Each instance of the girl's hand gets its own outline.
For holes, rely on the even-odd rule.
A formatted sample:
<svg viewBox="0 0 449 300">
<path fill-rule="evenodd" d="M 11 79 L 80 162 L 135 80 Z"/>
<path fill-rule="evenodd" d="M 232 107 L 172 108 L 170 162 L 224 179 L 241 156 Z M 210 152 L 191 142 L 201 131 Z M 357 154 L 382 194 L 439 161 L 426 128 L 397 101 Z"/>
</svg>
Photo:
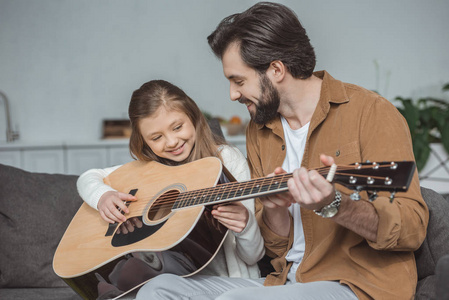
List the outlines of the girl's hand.
<svg viewBox="0 0 449 300">
<path fill-rule="evenodd" d="M 214 218 L 218 220 L 218 221 L 229 229 L 237 233 L 241 233 L 246 226 L 249 218 L 249 214 L 247 209 L 242 203 L 238 202 L 234 202 L 229 204 L 223 205 L 216 205 L 211 212 Z"/>
<path fill-rule="evenodd" d="M 137 217 L 131 217 L 119 226 L 116 232 L 118 234 L 126 234 L 130 232 L 134 232 L 135 228 L 142 228 L 143 226 L 143 224 L 141 220 Z"/>
<path fill-rule="evenodd" d="M 129 209 L 124 203 L 124 201 L 137 201 L 136 197 L 129 194 L 119 192 L 115 191 L 109 191 L 104 193 L 99 200 L 97 207 L 101 217 L 107 222 L 110 223 L 121 222 L 125 222 L 126 218 L 121 212 L 129 213 Z"/>
</svg>

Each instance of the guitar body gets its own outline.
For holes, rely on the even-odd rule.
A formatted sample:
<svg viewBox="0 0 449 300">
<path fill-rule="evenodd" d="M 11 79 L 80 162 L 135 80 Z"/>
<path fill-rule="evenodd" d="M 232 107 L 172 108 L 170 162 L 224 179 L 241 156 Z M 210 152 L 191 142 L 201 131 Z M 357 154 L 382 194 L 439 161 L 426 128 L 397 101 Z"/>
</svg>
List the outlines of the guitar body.
<svg viewBox="0 0 449 300">
<path fill-rule="evenodd" d="M 184 276 L 193 275 L 205 267 L 217 253 L 227 234 L 227 229 L 215 220 L 203 204 L 176 211 L 170 210 L 174 200 L 179 193 L 216 186 L 222 172 L 221 162 L 216 158 L 209 157 L 176 167 L 167 166 L 154 162 L 145 162 L 134 161 L 122 166 L 105 178 L 104 182 L 120 192 L 136 194 L 138 201 L 129 203 L 127 218 L 137 217 L 144 225 L 126 234 L 116 232 L 120 224 L 111 225 L 103 220 L 98 212 L 84 202 L 68 227 L 55 253 L 53 264 L 54 271 L 85 299 L 97 299 L 106 290 L 113 296 L 120 296 L 162 273 L 172 273 Z"/>
</svg>

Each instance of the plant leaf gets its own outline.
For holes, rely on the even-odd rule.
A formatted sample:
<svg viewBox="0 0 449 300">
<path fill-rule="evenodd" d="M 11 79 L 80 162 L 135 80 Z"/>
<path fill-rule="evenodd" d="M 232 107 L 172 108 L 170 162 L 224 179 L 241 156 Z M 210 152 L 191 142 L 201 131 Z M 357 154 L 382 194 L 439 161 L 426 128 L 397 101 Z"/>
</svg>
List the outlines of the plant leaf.
<svg viewBox="0 0 449 300">
<path fill-rule="evenodd" d="M 443 86 L 442 90 L 443 88 L 443 91 L 449 90 L 449 83 L 447 83 Z"/>
<path fill-rule="evenodd" d="M 449 120 L 446 120 L 445 124 L 440 128 L 441 137 L 441 141 L 445 150 L 449 155 Z"/>
<path fill-rule="evenodd" d="M 399 97 L 395 98 L 403 103 L 403 109 L 400 110 L 407 122 L 410 130 L 412 134 L 416 131 L 416 128 L 418 124 L 419 116 L 419 109 L 412 103 L 411 99 L 406 99 Z"/>
<path fill-rule="evenodd" d="M 428 138 L 428 132 L 427 134 L 417 135 L 414 137 L 413 144 L 413 150 L 418 171 L 423 169 L 430 155 L 431 150 L 429 145 Z"/>
</svg>

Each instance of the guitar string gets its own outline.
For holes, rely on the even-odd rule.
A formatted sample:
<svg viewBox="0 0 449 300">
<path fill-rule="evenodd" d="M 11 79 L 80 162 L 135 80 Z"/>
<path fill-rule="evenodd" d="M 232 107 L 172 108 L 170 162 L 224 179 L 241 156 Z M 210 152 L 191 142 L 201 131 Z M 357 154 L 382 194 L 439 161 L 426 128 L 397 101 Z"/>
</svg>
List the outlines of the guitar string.
<svg viewBox="0 0 449 300">
<path fill-rule="evenodd" d="M 188 207 L 230 201 L 237 196 L 235 195 L 240 191 L 246 192 L 250 187 L 250 194 L 255 188 L 259 188 L 261 184 L 261 188 L 269 188 L 266 190 L 262 189 L 262 192 L 266 191 L 269 192 L 274 183 L 279 186 L 284 183 L 293 176 L 292 172 L 271 177 L 265 177 L 242 182 L 233 182 L 222 184 L 212 187 L 178 193 L 175 191 L 171 193 L 175 195 L 161 195 L 162 200 L 157 201 L 152 207 L 152 209 L 166 209 L 171 208 L 176 201 L 185 202 L 192 202 L 192 198 L 181 200 L 180 195 L 185 197 L 197 194 L 201 194 L 202 198 L 209 201 L 185 205 Z M 353 174 L 337 172 L 334 175 L 355 176 L 361 178 L 385 179 L 387 177 Z M 236 192 L 230 199 L 221 199 L 207 200 L 214 194 L 220 194 L 222 195 L 227 194 L 227 198 L 232 192 Z M 316 169 L 320 175 L 327 174 L 325 171 L 329 170 L 329 166 Z M 337 170 L 354 170 L 354 165 L 350 166 L 339 166 Z M 354 171 L 362 169 L 372 169 L 373 165 L 360 165 L 362 166 Z M 147 206 L 146 200 L 154 198 L 155 196 L 140 198 L 139 200 L 146 202 L 143 206 Z M 251 196 L 242 194 L 237 197 L 247 197 L 248 200 Z M 390 168 L 390 165 L 384 166 L 379 165 L 379 168 Z M 274 178 L 278 181 L 273 182 Z M 142 205 L 134 205 L 138 207 Z"/>
<path fill-rule="evenodd" d="M 232 198 L 235 198 L 238 191 L 247 191 L 248 185 L 251 190 L 251 193 L 254 188 L 258 188 L 261 186 L 256 183 L 262 183 L 262 188 L 269 188 L 266 190 L 259 190 L 258 192 L 270 191 L 270 189 L 273 184 L 267 182 L 273 179 L 280 179 L 280 182 L 275 182 L 275 184 L 280 185 L 293 176 L 290 174 L 277 175 L 276 177 L 262 178 L 246 182 L 233 182 L 219 185 L 214 187 L 184 192 L 169 196 L 162 195 L 163 200 L 159 200 L 153 207 L 166 208 L 165 204 L 172 205 L 177 201 L 184 202 L 191 200 L 191 199 L 180 200 L 180 195 L 185 197 L 192 196 L 199 193 L 206 200 L 213 194 L 227 194 L 228 198 L 230 193 L 235 192 L 235 193 L 231 199 L 217 199 L 196 203 L 192 205 L 188 205 L 186 206 L 206 205 L 209 203 L 216 203 L 226 201 L 232 201 Z M 385 179 L 385 177 L 363 175 L 357 177 L 370 177 L 374 179 Z M 336 175 L 341 175 L 350 176 L 354 174 L 336 172 Z M 236 197 L 244 197 L 251 198 L 250 196 L 243 194 Z M 147 200 L 146 197 L 138 200 Z M 147 198 L 149 199 L 154 198 L 154 196 Z M 287 177 L 285 178 L 279 178 L 281 177 Z M 245 188 L 242 188 L 243 184 Z M 206 191 L 206 193 L 200 193 Z"/>
<path fill-rule="evenodd" d="M 247 194 L 243 194 L 249 190 L 251 194 L 255 188 L 257 190 L 254 194 L 273 191 L 273 193 L 276 193 L 276 189 L 271 189 L 273 185 L 278 187 L 277 189 L 291 177 L 287 175 L 278 181 L 274 182 L 269 182 L 269 180 L 264 180 L 260 181 L 261 185 L 255 185 L 259 182 L 257 181 L 249 185 L 247 184 L 243 187 L 244 184 L 238 182 L 237 186 L 230 184 L 231 186 L 225 186 L 229 184 L 221 184 L 215 187 L 204 189 L 183 192 L 172 196 L 162 197 L 164 199 L 159 201 L 156 206 L 160 206 L 166 203 L 171 204 L 177 201 L 184 202 L 193 199 L 189 199 L 181 200 L 182 197 L 198 197 L 194 195 L 198 194 L 206 200 L 212 196 L 216 194 L 217 197 L 221 195 L 227 195 L 224 197 L 222 196 L 218 199 L 212 199 L 203 203 L 200 202 L 195 204 L 206 204 L 210 202 L 218 202 L 226 200 L 232 201 L 232 198 L 241 197 L 245 197 L 252 198 Z M 371 176 L 371 178 L 376 179 L 385 179 L 385 177 L 375 176 Z M 351 176 L 351 174 L 341 173 L 336 173 L 336 175 L 340 175 Z M 234 195 L 230 196 L 234 191 Z M 238 192 L 242 192 L 242 194 L 238 194 Z M 194 201 L 198 199 L 194 198 Z"/>
</svg>

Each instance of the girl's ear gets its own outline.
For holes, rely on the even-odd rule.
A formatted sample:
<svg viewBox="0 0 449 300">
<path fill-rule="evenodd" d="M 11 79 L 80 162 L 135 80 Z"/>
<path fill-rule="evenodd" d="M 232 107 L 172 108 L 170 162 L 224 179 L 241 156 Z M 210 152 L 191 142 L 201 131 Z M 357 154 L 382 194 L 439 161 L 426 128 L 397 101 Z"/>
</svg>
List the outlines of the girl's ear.
<svg viewBox="0 0 449 300">
<path fill-rule="evenodd" d="M 267 76 L 273 81 L 271 82 L 277 82 L 277 83 L 281 82 L 284 78 L 286 74 L 287 70 L 285 65 L 280 60 L 276 60 L 272 62 L 271 62 L 269 67 L 266 72 Z"/>
</svg>

